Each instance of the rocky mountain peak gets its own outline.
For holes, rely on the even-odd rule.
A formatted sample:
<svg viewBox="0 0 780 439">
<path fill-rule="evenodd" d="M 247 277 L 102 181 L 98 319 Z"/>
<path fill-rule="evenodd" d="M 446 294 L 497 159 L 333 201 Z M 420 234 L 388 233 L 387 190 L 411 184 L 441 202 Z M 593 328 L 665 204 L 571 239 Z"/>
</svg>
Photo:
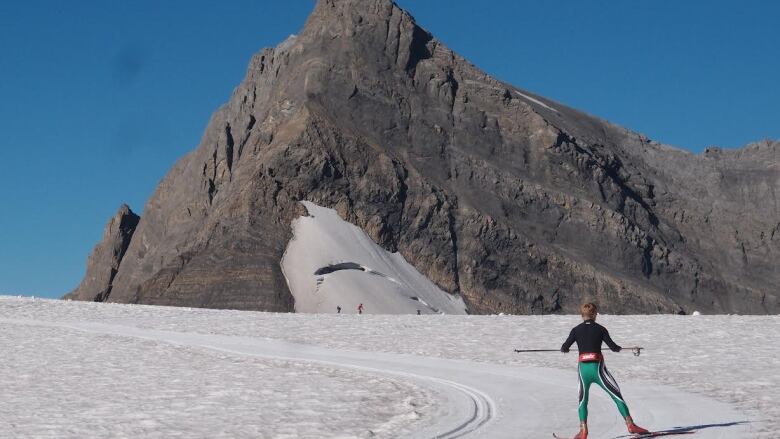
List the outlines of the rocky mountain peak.
<svg viewBox="0 0 780 439">
<path fill-rule="evenodd" d="M 332 58 L 336 52 L 343 52 L 345 62 L 349 59 L 351 65 L 375 69 L 386 69 L 397 66 L 407 71 L 412 71 L 416 63 L 422 58 L 430 56 L 430 43 L 433 39 L 432 35 L 417 25 L 413 17 L 390 0 L 324 0 L 319 2 L 301 33 L 302 39 L 312 46 L 326 49 L 331 57 L 326 62 L 340 61 L 341 57 Z"/>
<path fill-rule="evenodd" d="M 382 25 L 388 22 L 395 16 L 405 15 L 413 21 L 412 17 L 390 0 L 319 0 L 305 25 L 302 33 L 320 35 L 327 31 L 331 35 L 353 36 L 359 30 L 368 26 Z"/>
<path fill-rule="evenodd" d="M 292 237 L 291 222 L 306 213 L 302 200 L 334 210 L 386 250 L 397 253 L 444 292 L 461 296 L 472 313 L 532 313 L 575 312 L 582 299 L 601 301 L 604 312 L 776 312 L 780 234 L 778 149 L 769 144 L 726 153 L 696 155 L 654 142 L 638 134 L 492 78 L 456 54 L 415 23 L 414 19 L 389 0 L 320 0 L 302 31 L 273 49 L 264 49 L 252 58 L 247 74 L 228 102 L 213 115 L 198 147 L 174 166 L 151 197 L 133 233 L 107 234 L 94 253 L 77 297 L 123 302 L 284 311 L 296 309 L 280 261 Z M 127 248 L 117 260 L 114 248 Z"/>
</svg>

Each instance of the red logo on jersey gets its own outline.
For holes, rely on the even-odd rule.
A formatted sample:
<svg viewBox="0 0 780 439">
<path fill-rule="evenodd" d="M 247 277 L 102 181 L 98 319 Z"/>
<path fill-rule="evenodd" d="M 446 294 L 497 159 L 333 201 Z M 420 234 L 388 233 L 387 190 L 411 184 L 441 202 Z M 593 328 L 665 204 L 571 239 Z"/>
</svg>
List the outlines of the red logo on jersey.
<svg viewBox="0 0 780 439">
<path fill-rule="evenodd" d="M 579 356 L 579 361 L 582 362 L 592 362 L 601 361 L 603 358 L 602 354 L 598 353 L 581 353 Z"/>
</svg>

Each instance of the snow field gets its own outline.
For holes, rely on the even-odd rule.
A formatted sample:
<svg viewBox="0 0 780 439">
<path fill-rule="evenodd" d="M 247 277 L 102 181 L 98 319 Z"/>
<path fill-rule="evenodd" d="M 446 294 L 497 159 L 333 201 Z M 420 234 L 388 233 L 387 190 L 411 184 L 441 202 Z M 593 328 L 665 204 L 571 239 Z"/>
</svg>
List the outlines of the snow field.
<svg viewBox="0 0 780 439">
<path fill-rule="evenodd" d="M 171 331 L 196 340 L 180 348 L 201 355 L 216 355 L 195 345 L 198 337 L 227 336 L 225 344 L 236 337 L 247 337 L 256 353 L 319 360 L 310 370 L 338 369 L 337 364 L 380 367 L 388 373 L 351 370 L 344 379 L 360 387 L 366 374 L 408 386 L 419 395 L 413 411 L 388 390 L 381 405 L 389 404 L 392 413 L 376 423 L 393 423 L 393 430 L 415 432 L 408 435 L 385 435 L 377 425 L 378 437 L 430 437 L 416 434 L 465 408 L 453 393 L 433 383 L 417 382 L 392 373 L 408 371 L 429 376 L 441 376 L 487 395 L 488 422 L 473 437 L 517 437 L 517 425 L 531 437 L 548 437 L 553 430 L 565 435 L 576 429 L 576 360 L 573 354 L 514 354 L 512 348 L 557 348 L 579 318 L 571 316 L 380 316 L 280 314 L 0 298 L 0 320 L 5 328 L 22 319 L 39 325 L 96 325 L 92 331 L 118 326 L 130 335 L 134 331 Z M 647 349 L 639 358 L 627 353 L 606 353 L 609 368 L 619 383 L 638 422 L 654 428 L 716 424 L 696 432 L 698 438 L 777 438 L 780 432 L 768 421 L 780 415 L 774 389 L 780 385 L 779 361 L 770 348 L 780 328 L 779 317 L 701 316 L 603 316 L 598 320 L 608 328 L 617 342 L 624 345 L 640 344 Z M 622 429 L 614 406 L 598 388 L 591 389 L 591 434 L 598 437 L 618 437 Z M 337 393 L 319 392 L 303 406 L 323 407 L 323 414 L 315 420 L 343 418 L 344 414 L 329 413 L 350 403 L 330 400 Z M 367 430 L 349 429 L 372 418 L 361 412 L 318 437 L 358 437 Z M 68 335 L 59 341 L 76 352 L 94 347 Z M 296 436 L 280 436 L 275 424 L 268 424 L 263 437 L 305 437 L 305 424 Z M 294 425 L 297 414 L 290 409 L 295 400 L 277 408 Z M 2 359 L 3 376 L 25 358 Z M 259 402 L 249 399 L 246 403 L 266 411 L 270 401 Z M 72 362 L 84 367 L 77 354 L 60 362 L 62 367 Z M 319 389 L 315 374 L 298 377 Z M 227 373 L 221 384 L 244 386 Z M 18 331 L 13 339 L 31 337 L 30 331 Z M 52 399 L 50 413 L 64 410 Z M 251 361 L 243 355 L 228 354 L 237 361 Z M 143 358 L 143 353 L 115 354 Z M 183 359 L 171 363 L 191 364 L 194 360 Z M 141 372 L 131 367 L 128 376 Z M 68 404 L 68 413 L 79 411 Z M 162 355 L 150 355 L 152 363 Z M 116 350 L 129 349 L 126 343 Z"/>
<path fill-rule="evenodd" d="M 392 377 L 318 365 L 310 362 L 271 360 L 137 338 L 93 333 L 50 326 L 12 324 L 0 321 L 0 345 L 3 353 L 0 368 L 3 397 L 0 401 L 0 438 L 41 438 L 308 438 L 337 437 L 344 438 L 393 437 L 397 434 L 410 434 L 409 428 L 419 429 L 424 420 L 436 417 L 433 402 L 438 398 L 428 390 Z"/>
</svg>

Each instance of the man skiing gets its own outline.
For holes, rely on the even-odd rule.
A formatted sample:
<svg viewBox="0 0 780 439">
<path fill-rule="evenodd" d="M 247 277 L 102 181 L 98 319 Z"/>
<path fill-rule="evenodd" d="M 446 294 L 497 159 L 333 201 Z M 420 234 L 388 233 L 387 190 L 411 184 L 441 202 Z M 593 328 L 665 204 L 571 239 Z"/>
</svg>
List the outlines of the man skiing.
<svg viewBox="0 0 780 439">
<path fill-rule="evenodd" d="M 612 340 L 606 328 L 595 322 L 598 313 L 596 305 L 592 303 L 586 303 L 581 306 L 581 315 L 584 321 L 572 329 L 569 336 L 561 347 L 561 352 L 568 353 L 572 343 L 577 342 L 579 357 L 578 371 L 579 375 L 579 408 L 580 432 L 572 439 L 586 439 L 588 434 L 587 422 L 589 389 L 591 384 L 595 383 L 604 389 L 616 404 L 620 413 L 625 420 L 628 431 L 633 434 L 647 434 L 649 431 L 636 425 L 633 421 L 619 388 L 615 380 L 606 368 L 601 350 L 602 342 L 607 344 L 612 351 L 619 352 L 623 349 Z"/>
<path fill-rule="evenodd" d="M 360 303 L 357 309 L 359 314 L 362 314 L 364 309 L 364 307 L 362 303 Z"/>
</svg>

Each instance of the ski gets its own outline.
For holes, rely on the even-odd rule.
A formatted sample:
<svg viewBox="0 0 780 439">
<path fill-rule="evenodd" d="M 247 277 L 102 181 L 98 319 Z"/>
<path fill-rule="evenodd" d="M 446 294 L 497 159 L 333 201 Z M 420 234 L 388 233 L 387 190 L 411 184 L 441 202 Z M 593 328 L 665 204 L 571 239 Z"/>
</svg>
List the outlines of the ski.
<svg viewBox="0 0 780 439">
<path fill-rule="evenodd" d="M 663 431 L 652 432 L 641 434 L 628 434 L 618 437 L 618 439 L 643 439 L 667 436 L 679 435 L 694 434 L 696 431 L 667 430 Z"/>
<path fill-rule="evenodd" d="M 633 439 L 643 439 L 659 437 L 664 436 L 681 435 L 692 434 L 696 431 L 660 431 L 658 432 L 653 432 L 642 434 L 631 434 L 620 436 L 620 438 Z M 553 432 L 553 439 L 572 439 L 574 438 L 560 436 Z"/>
<path fill-rule="evenodd" d="M 639 439 L 652 438 L 664 436 L 680 435 L 691 434 L 695 433 L 695 431 L 661 431 L 657 432 L 653 432 L 642 434 L 627 436 L 631 439 Z"/>
</svg>

